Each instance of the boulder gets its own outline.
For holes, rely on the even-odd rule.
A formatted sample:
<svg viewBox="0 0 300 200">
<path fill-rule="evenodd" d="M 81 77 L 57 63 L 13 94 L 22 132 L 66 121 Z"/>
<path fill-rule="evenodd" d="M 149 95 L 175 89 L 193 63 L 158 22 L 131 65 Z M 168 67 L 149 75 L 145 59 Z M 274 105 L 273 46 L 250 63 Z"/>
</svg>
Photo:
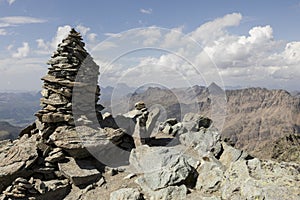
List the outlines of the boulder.
<svg viewBox="0 0 300 200">
<path fill-rule="evenodd" d="M 184 122 L 195 122 L 196 126 L 195 128 L 199 129 L 198 130 L 202 127 L 205 128 L 209 128 L 211 126 L 212 122 L 212 120 L 206 117 L 202 116 L 198 114 L 192 113 L 188 113 L 184 116 L 183 121 Z"/>
<path fill-rule="evenodd" d="M 183 157 L 179 157 L 175 160 L 172 160 L 165 166 L 159 170 L 147 173 L 144 174 L 144 176 L 137 179 L 136 182 L 137 183 L 143 188 L 147 187 L 154 191 L 171 186 L 177 185 L 188 181 L 193 182 L 191 183 L 186 183 L 189 184 L 193 184 L 197 175 L 194 170 Z M 191 180 L 187 179 L 191 178 Z"/>
<path fill-rule="evenodd" d="M 166 188 L 161 189 L 153 192 L 153 191 L 147 194 L 149 195 L 151 200 L 153 199 L 154 200 L 183 200 L 187 199 L 186 196 L 188 191 L 185 185 L 180 185 L 182 186 L 170 186 Z"/>
<path fill-rule="evenodd" d="M 199 168 L 198 166 L 197 172 L 199 173 L 197 180 L 196 187 L 196 189 L 201 191 L 204 193 L 212 193 L 217 191 L 220 187 L 224 172 L 225 172 L 225 168 L 217 159 L 212 156 L 210 157 L 205 157 L 205 158 L 201 160 L 201 164 Z"/>
<path fill-rule="evenodd" d="M 215 156 L 216 156 L 220 153 L 222 149 L 220 135 L 215 129 L 211 128 L 207 129 L 202 128 L 197 132 L 189 132 L 182 134 L 179 136 L 179 140 L 183 145 L 194 148 L 196 150 L 197 150 L 200 156 L 204 156 L 210 153 L 211 152 Z"/>
<path fill-rule="evenodd" d="M 190 187 L 194 187 L 198 175 L 195 169 L 200 164 L 194 158 L 181 154 L 184 150 L 183 147 L 151 147 L 144 145 L 132 150 L 130 157 L 130 163 L 132 168 L 139 173 L 143 173 L 145 174 L 134 181 L 139 184 L 143 191 L 149 196 L 153 199 L 185 199 L 186 194 L 187 190 L 186 186 Z"/>
<path fill-rule="evenodd" d="M 240 159 L 243 159 L 247 157 L 248 155 L 247 153 L 241 150 L 235 148 L 231 146 L 230 146 L 224 142 L 222 142 L 223 152 L 221 156 L 220 155 L 220 160 L 222 164 L 226 166 L 228 168 L 231 164 L 232 163 Z"/>
<path fill-rule="evenodd" d="M 186 149 L 187 148 L 183 146 L 169 147 L 150 147 L 146 145 L 142 145 L 132 150 L 130 154 L 129 160 L 131 168 L 136 172 L 141 173 L 147 173 L 152 172 L 159 171 L 163 168 L 164 168 L 170 163 L 178 160 L 179 156 L 183 158 L 187 161 L 190 166 L 196 169 L 200 163 L 199 161 L 192 157 L 184 154 L 183 153 Z"/>
<path fill-rule="evenodd" d="M 74 158 L 70 157 L 68 159 L 69 161 L 65 163 L 58 163 L 59 168 L 60 172 L 72 182 L 75 186 L 85 185 L 97 182 L 101 177 L 101 172 L 99 172 L 97 168 L 91 161 L 87 160 L 75 160 Z"/>
<path fill-rule="evenodd" d="M 144 199 L 142 195 L 139 191 L 138 189 L 132 188 L 124 188 L 120 189 L 111 193 L 110 196 L 110 200 L 138 200 L 142 200 Z"/>
<path fill-rule="evenodd" d="M 146 124 L 146 128 L 148 136 L 150 137 L 152 132 L 158 130 L 154 130 L 158 119 L 160 115 L 160 111 L 159 108 L 155 108 L 149 112 L 148 118 Z"/>
</svg>

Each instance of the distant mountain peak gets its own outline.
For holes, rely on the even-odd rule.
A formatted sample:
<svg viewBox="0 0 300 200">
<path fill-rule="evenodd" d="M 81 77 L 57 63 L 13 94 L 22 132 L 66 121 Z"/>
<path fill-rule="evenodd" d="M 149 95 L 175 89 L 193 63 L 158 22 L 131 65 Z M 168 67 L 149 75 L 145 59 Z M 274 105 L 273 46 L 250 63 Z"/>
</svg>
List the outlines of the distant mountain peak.
<svg viewBox="0 0 300 200">
<path fill-rule="evenodd" d="M 207 88 L 208 92 L 211 94 L 216 95 L 220 94 L 224 94 L 225 91 L 218 85 L 214 82 L 212 82 Z"/>
</svg>

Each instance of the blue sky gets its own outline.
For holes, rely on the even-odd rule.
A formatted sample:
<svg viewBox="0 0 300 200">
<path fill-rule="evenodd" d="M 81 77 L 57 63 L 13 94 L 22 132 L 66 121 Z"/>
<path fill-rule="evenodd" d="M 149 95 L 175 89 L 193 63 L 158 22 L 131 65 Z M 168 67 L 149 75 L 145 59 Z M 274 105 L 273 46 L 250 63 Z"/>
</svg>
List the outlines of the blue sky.
<svg viewBox="0 0 300 200">
<path fill-rule="evenodd" d="M 40 0 L 0 0 L 0 90 L 37 90 L 41 87 L 40 77 L 47 72 L 46 63 L 59 41 L 66 33 L 70 26 L 75 27 L 83 34 L 88 50 L 93 54 L 98 43 L 107 40 L 120 46 L 120 40 L 115 34 L 122 32 L 124 40 L 128 39 L 127 31 L 134 28 L 151 28 L 141 40 L 148 38 L 157 39 L 161 44 L 154 44 L 161 47 L 163 39 L 168 34 L 157 27 L 175 30 L 190 36 L 200 44 L 219 69 L 219 75 L 224 85 L 237 86 L 256 86 L 294 90 L 299 90 L 298 82 L 300 75 L 300 51 L 298 47 L 300 47 L 300 0 L 279 1 L 235 0 L 161 1 L 157 0 L 109 1 L 62 1 L 54 0 L 50 1 Z M 153 52 L 148 55 L 139 56 L 131 65 L 166 65 L 180 66 L 180 62 L 161 53 L 156 56 Z M 116 69 L 120 70 L 121 60 L 115 65 L 106 68 L 112 70 L 107 75 L 117 74 Z M 116 76 L 113 80 L 103 79 L 104 86 L 122 80 Z M 202 77 L 203 83 L 214 81 L 208 74 Z M 94 59 L 101 65 L 105 63 L 100 56 Z M 132 60 L 138 55 L 130 55 L 125 60 Z M 182 49 L 189 50 L 186 43 L 182 43 Z M 192 81 L 190 84 L 202 84 L 202 82 Z M 124 73 L 128 73 L 128 67 L 124 67 Z M 176 35 L 170 35 L 176 39 Z M 152 81 L 146 78 L 142 80 Z M 153 30 L 154 26 L 158 30 Z M 200 55 L 195 54 L 195 58 Z M 107 50 L 106 54 L 111 51 Z"/>
</svg>

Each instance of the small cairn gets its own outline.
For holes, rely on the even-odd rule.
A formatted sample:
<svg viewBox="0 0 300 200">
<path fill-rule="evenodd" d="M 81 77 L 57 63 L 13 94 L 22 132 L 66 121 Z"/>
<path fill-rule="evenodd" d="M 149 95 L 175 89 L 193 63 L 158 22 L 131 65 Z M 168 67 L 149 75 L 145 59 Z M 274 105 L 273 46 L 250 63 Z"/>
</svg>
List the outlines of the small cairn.
<svg viewBox="0 0 300 200">
<path fill-rule="evenodd" d="M 50 64 L 48 74 L 42 78 L 44 82 L 43 86 L 41 102 L 42 109 L 35 114 L 37 116 L 36 125 L 40 135 L 44 138 L 48 138 L 51 133 L 59 126 L 66 126 L 75 127 L 75 119 L 80 123 L 85 125 L 90 124 L 98 124 L 98 120 L 102 119 L 100 111 L 103 107 L 97 104 L 100 94 L 100 88 L 98 85 L 99 66 L 95 63 L 89 54 L 84 48 L 85 45 L 80 34 L 73 29 L 72 29 L 67 37 L 59 44 L 57 49 L 53 54 L 47 64 Z M 77 97 L 75 104 L 72 100 L 75 88 Z M 92 115 L 97 117 L 97 122 L 92 116 Z M 74 111 L 76 111 L 76 117 L 73 116 Z"/>
</svg>

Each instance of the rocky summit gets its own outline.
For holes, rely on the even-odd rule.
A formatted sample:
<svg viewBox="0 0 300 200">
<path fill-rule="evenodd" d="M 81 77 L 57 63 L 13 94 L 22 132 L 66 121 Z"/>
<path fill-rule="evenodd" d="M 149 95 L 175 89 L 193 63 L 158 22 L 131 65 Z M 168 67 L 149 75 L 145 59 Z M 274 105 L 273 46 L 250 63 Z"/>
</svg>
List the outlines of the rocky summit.
<svg viewBox="0 0 300 200">
<path fill-rule="evenodd" d="M 245 151 L 237 149 L 224 141 L 215 126 L 215 122 L 199 113 L 186 113 L 182 121 L 170 117 L 165 122 L 159 123 L 160 110 L 156 108 L 148 110 L 146 102 L 138 101 L 131 111 L 114 116 L 109 113 L 100 114 L 102 106 L 97 104 L 100 93 L 98 82 L 99 68 L 84 48 L 84 44 L 79 33 L 72 29 L 67 38 L 61 42 L 49 62 L 49 73 L 41 79 L 44 80 L 41 103 L 42 109 L 36 113 L 37 120 L 31 125 L 24 129 L 15 141 L 0 141 L 0 199 L 4 200 L 15 199 L 58 199 L 75 200 L 80 199 L 127 200 L 236 200 L 244 199 L 279 200 L 295 200 L 300 199 L 300 165 L 295 162 L 277 162 L 269 160 L 261 160 L 250 155 Z M 298 142 L 297 137 L 293 136 L 276 142 L 277 148 L 290 142 Z"/>
</svg>

